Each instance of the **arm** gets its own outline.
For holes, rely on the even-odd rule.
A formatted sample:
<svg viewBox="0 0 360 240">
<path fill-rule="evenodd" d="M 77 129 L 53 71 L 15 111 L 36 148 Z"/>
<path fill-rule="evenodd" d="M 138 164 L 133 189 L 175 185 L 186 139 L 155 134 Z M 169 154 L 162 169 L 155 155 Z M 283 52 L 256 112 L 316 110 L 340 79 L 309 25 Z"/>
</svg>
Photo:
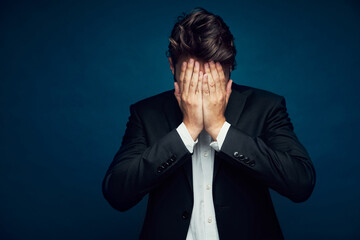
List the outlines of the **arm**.
<svg viewBox="0 0 360 240">
<path fill-rule="evenodd" d="M 297 138 L 293 130 L 293 126 L 288 116 L 286 109 L 285 99 L 282 97 L 280 101 L 275 105 L 268 118 L 264 135 L 259 137 L 251 137 L 231 124 L 222 147 L 218 154 L 222 158 L 235 166 L 245 170 L 258 180 L 295 202 L 301 202 L 306 200 L 312 193 L 315 183 L 315 171 L 313 165 L 307 152 Z"/>
<path fill-rule="evenodd" d="M 154 144 L 148 148 L 143 127 L 134 105 L 130 105 L 130 116 L 120 149 L 116 154 L 111 164 L 106 173 L 102 183 L 102 191 L 104 196 L 111 206 L 120 211 L 126 211 L 135 205 L 150 191 L 158 186 L 166 177 L 170 175 L 190 158 L 191 154 L 182 141 L 176 129 L 174 129 Z"/>
<path fill-rule="evenodd" d="M 191 159 L 192 153 L 191 149 L 195 143 L 193 140 L 185 141 L 178 131 L 174 129 L 155 143 L 148 147 L 140 118 L 136 112 L 135 105 L 131 105 L 129 119 L 121 147 L 115 156 L 104 178 L 102 185 L 103 195 L 114 208 L 120 211 L 125 211 L 139 202 L 143 196 L 161 184 L 161 182 L 169 176 L 189 159 Z M 194 63 L 194 59 L 190 58 L 188 63 L 184 62 L 182 63 L 179 81 L 174 83 L 175 88 L 174 95 L 178 102 L 183 115 L 183 122 L 187 123 L 191 130 L 191 138 L 196 140 L 198 135 L 201 131 L 203 122 L 202 118 L 201 91 L 195 91 L 199 83 L 199 89 L 201 89 L 202 73 L 199 69 L 199 63 Z"/>
</svg>

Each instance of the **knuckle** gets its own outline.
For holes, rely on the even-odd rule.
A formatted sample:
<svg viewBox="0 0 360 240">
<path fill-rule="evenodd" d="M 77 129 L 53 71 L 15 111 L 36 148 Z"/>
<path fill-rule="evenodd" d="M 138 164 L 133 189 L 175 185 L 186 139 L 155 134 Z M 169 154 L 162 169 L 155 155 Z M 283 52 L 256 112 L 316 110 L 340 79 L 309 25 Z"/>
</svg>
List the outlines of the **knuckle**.
<svg viewBox="0 0 360 240">
<path fill-rule="evenodd" d="M 192 99 L 188 98 L 186 104 L 191 107 L 193 104 L 193 103 Z"/>
</svg>

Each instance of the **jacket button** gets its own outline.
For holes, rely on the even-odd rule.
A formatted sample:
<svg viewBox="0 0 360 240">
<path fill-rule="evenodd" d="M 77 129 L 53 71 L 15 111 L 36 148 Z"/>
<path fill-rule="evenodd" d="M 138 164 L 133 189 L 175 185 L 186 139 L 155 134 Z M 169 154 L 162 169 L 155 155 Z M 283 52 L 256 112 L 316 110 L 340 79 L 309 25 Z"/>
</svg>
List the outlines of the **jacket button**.
<svg viewBox="0 0 360 240">
<path fill-rule="evenodd" d="M 247 165 L 250 161 L 250 159 L 248 157 L 244 157 L 244 161 Z"/>
<path fill-rule="evenodd" d="M 170 159 L 166 161 L 168 164 L 169 165 L 173 163 L 173 161 L 170 161 L 173 159 Z"/>
<path fill-rule="evenodd" d="M 166 168 L 162 166 L 161 166 L 159 167 L 158 167 L 157 171 L 160 173 L 161 172 Z"/>
<path fill-rule="evenodd" d="M 245 156 L 241 154 L 240 157 L 239 155 L 240 160 L 244 160 L 245 158 Z"/>
<path fill-rule="evenodd" d="M 234 155 L 237 159 L 239 157 L 239 153 L 238 152 L 234 152 L 233 156 Z"/>
<path fill-rule="evenodd" d="M 166 168 L 169 164 L 165 162 L 162 164 L 162 167 Z"/>
<path fill-rule="evenodd" d="M 252 161 L 252 163 L 251 161 L 249 165 L 252 167 L 256 166 L 255 165 L 255 161 Z"/>
<path fill-rule="evenodd" d="M 174 154 L 173 153 L 169 159 L 169 161 L 174 162 L 176 159 L 176 155 Z"/>
<path fill-rule="evenodd" d="M 188 211 L 184 211 L 182 214 L 182 218 L 185 219 L 189 218 L 189 215 Z"/>
</svg>

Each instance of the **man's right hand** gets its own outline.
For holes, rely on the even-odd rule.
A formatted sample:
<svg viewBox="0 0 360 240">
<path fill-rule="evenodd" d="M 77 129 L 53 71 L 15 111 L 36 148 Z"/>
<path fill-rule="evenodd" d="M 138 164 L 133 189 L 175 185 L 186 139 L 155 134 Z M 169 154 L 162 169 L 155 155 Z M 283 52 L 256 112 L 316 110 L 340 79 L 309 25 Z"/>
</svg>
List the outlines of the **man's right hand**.
<svg viewBox="0 0 360 240">
<path fill-rule="evenodd" d="M 174 94 L 179 104 L 179 106 L 183 114 L 183 121 L 185 125 L 193 139 L 195 141 L 200 133 L 204 127 L 203 125 L 202 94 L 202 88 L 203 74 L 200 70 L 200 66 L 199 62 L 195 61 L 191 57 L 188 62 L 183 62 L 181 66 L 181 71 L 179 79 L 179 84 L 178 82 L 174 82 L 175 91 Z"/>
</svg>

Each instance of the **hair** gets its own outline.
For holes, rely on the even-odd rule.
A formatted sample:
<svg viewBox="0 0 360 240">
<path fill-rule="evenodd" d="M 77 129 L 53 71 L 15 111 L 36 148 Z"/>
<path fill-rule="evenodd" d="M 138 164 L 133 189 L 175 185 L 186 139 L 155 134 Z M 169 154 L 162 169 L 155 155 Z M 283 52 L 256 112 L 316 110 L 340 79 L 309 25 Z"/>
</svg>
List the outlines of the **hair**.
<svg viewBox="0 0 360 240">
<path fill-rule="evenodd" d="M 166 57 L 171 57 L 173 65 L 175 66 L 181 56 L 193 56 L 206 62 L 210 61 L 219 62 L 226 69 L 230 68 L 234 71 L 236 64 L 235 56 L 237 52 L 234 43 L 234 38 L 228 27 L 220 16 L 215 15 L 200 7 L 195 7 L 189 14 L 183 13 L 177 17 L 177 21 L 173 27 L 169 41 L 168 49 L 166 52 Z"/>
</svg>

